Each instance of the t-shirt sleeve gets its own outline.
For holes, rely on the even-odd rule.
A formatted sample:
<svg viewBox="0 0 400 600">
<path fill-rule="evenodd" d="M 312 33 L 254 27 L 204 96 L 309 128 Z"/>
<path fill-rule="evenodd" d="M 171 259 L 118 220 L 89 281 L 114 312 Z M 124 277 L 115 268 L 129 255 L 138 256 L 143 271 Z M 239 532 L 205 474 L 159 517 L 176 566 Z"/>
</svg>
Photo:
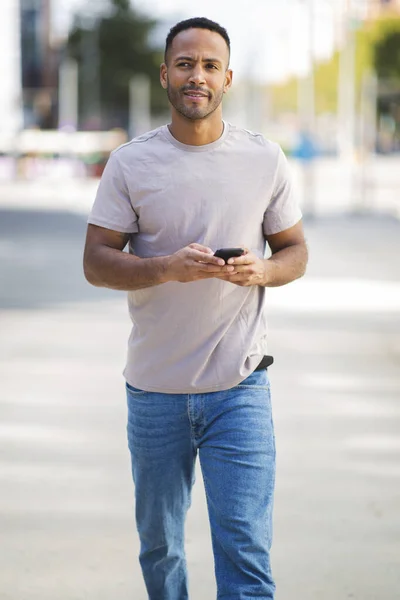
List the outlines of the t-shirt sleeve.
<svg viewBox="0 0 400 600">
<path fill-rule="evenodd" d="M 138 219 L 130 200 L 128 189 L 123 172 L 115 153 L 112 153 L 103 172 L 93 206 L 88 218 L 88 223 L 121 232 L 130 233 L 134 233 L 138 232 Z"/>
<path fill-rule="evenodd" d="M 271 235 L 285 230 L 295 225 L 303 217 L 294 193 L 287 160 L 281 148 L 279 148 L 277 164 L 274 181 L 274 186 L 271 199 L 264 214 L 263 227 L 263 231 L 265 235 Z"/>
</svg>

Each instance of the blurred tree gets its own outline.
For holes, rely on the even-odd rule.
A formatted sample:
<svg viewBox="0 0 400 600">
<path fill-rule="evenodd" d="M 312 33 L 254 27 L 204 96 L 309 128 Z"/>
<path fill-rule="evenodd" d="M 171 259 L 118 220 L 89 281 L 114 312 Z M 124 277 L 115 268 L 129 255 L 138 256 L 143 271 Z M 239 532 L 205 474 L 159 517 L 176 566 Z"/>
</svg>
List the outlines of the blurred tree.
<svg viewBox="0 0 400 600">
<path fill-rule="evenodd" d="M 128 128 L 129 112 L 129 82 L 134 75 L 145 74 L 151 79 L 152 112 L 157 113 L 167 109 L 167 100 L 159 82 L 159 66 L 162 61 L 162 51 L 151 47 L 149 37 L 157 24 L 155 20 L 139 13 L 133 8 L 128 0 L 109 0 L 109 12 L 89 21 L 82 15 L 77 15 L 67 43 L 67 50 L 69 55 L 78 61 L 79 66 L 80 128 L 106 128 L 119 127 Z"/>
<path fill-rule="evenodd" d="M 378 149 L 383 152 L 400 150 L 400 20 L 399 16 L 392 15 L 379 20 L 379 26 L 372 31 L 373 49 L 373 65 L 378 78 L 378 105 L 377 110 L 379 121 Z"/>
<path fill-rule="evenodd" d="M 374 50 L 374 61 L 376 72 L 383 78 L 400 79 L 400 31 L 396 32 L 392 32 L 385 38 L 377 43 Z"/>
<path fill-rule="evenodd" d="M 297 96 L 298 92 L 297 87 L 297 82 L 296 78 L 292 77 L 284 82 L 271 85 L 268 89 L 270 90 L 271 111 L 273 117 L 277 117 L 279 114 L 296 112 L 297 108 Z"/>
<path fill-rule="evenodd" d="M 388 79 L 400 82 L 400 19 L 398 15 L 387 15 L 376 20 L 365 23 L 356 33 L 356 59 L 355 74 L 356 96 L 359 101 L 361 84 L 364 74 L 371 70 L 375 71 L 379 80 L 383 81 Z M 337 109 L 337 87 L 339 71 L 339 52 L 335 52 L 328 61 L 314 64 L 314 75 L 316 98 L 316 110 L 317 114 L 326 113 L 334 113 Z M 286 82 L 272 86 L 272 106 L 274 114 L 282 112 L 295 112 L 297 107 L 298 81 L 293 77 Z"/>
<path fill-rule="evenodd" d="M 373 63 L 379 79 L 388 79 L 400 81 L 400 18 L 392 18 L 381 19 L 378 23 L 379 27 L 375 28 L 372 32 L 373 46 Z"/>
</svg>

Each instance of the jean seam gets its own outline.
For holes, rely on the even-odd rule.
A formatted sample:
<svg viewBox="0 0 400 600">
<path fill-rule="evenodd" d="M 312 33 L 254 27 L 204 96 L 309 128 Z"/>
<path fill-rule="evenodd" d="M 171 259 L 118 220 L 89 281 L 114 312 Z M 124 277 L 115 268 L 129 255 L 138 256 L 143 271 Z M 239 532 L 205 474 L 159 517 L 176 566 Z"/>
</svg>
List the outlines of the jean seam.
<svg viewBox="0 0 400 600">
<path fill-rule="evenodd" d="M 193 448 L 196 448 L 196 443 L 194 427 L 193 418 L 193 404 L 192 399 L 190 394 L 188 394 L 187 397 L 187 412 L 190 425 L 191 440 Z"/>
<path fill-rule="evenodd" d="M 205 407 L 205 399 L 203 395 L 201 398 L 202 422 L 202 428 L 201 435 L 203 436 L 206 428 L 206 424 Z"/>
</svg>

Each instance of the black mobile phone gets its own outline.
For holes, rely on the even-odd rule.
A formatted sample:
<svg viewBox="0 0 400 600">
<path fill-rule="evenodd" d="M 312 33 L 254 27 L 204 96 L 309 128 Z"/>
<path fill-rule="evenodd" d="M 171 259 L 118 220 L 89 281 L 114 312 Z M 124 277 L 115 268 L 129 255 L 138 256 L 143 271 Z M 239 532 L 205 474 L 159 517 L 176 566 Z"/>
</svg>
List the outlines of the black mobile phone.
<svg viewBox="0 0 400 600">
<path fill-rule="evenodd" d="M 217 250 L 214 254 L 215 257 L 221 258 L 227 262 L 230 258 L 242 256 L 244 252 L 244 248 L 222 248 Z"/>
</svg>

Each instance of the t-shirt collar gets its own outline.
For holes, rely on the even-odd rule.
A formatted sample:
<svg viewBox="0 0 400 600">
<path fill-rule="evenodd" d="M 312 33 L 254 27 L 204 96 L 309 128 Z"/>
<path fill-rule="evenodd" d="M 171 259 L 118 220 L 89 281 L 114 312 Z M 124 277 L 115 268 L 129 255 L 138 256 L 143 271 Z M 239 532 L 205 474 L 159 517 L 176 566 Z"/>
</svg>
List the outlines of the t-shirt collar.
<svg viewBox="0 0 400 600">
<path fill-rule="evenodd" d="M 169 129 L 168 125 L 162 126 L 162 131 L 164 135 L 168 140 L 172 144 L 176 147 L 182 150 L 190 152 L 205 152 L 213 150 L 220 146 L 223 143 L 227 136 L 229 131 L 229 124 L 223 120 L 223 131 L 220 137 L 216 140 L 208 144 L 200 145 L 191 145 L 185 144 L 177 140 L 171 133 Z"/>
</svg>

